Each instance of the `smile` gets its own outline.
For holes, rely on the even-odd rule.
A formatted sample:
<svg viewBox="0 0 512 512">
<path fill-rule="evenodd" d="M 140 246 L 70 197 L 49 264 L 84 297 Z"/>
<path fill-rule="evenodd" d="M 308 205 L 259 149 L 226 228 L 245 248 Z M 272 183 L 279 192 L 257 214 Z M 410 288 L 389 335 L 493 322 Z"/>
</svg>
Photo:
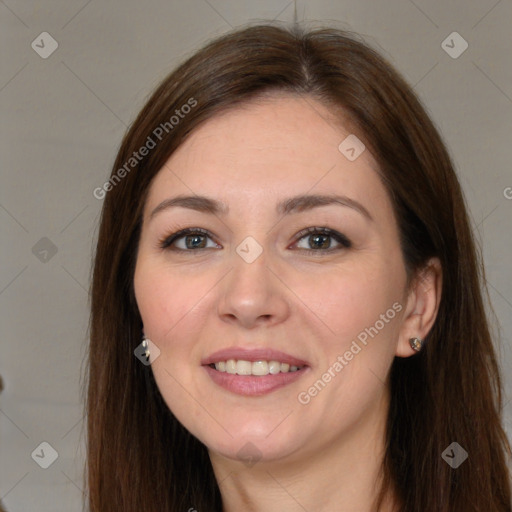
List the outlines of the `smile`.
<svg viewBox="0 0 512 512">
<path fill-rule="evenodd" d="M 200 362 L 214 384 L 234 394 L 245 396 L 262 396 L 289 385 L 309 373 L 310 365 L 304 360 L 277 350 L 266 348 L 255 348 L 249 349 L 238 347 L 233 347 L 212 353 Z"/>
<path fill-rule="evenodd" d="M 247 360 L 242 360 L 228 359 L 230 360 L 217 362 L 211 364 L 210 367 L 215 369 L 220 372 L 225 372 L 229 374 L 243 375 L 248 376 L 248 375 L 257 376 L 276 375 L 280 373 L 286 373 L 300 371 L 304 366 L 296 366 L 274 360 L 266 361 L 264 360 L 251 362 Z"/>
</svg>

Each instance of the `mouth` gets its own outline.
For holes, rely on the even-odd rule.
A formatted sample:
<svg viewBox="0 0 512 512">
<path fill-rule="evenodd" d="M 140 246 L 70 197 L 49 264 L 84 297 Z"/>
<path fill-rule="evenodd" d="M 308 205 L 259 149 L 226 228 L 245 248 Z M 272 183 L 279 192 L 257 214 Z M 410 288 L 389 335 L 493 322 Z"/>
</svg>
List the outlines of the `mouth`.
<svg viewBox="0 0 512 512">
<path fill-rule="evenodd" d="M 297 366 L 274 360 L 267 361 L 263 360 L 255 361 L 229 359 L 226 361 L 220 361 L 215 363 L 211 363 L 209 367 L 220 372 L 225 372 L 229 374 L 258 376 L 275 375 L 282 373 L 291 373 L 299 371 L 303 369 L 306 365 Z"/>
<path fill-rule="evenodd" d="M 202 366 L 215 384 L 235 394 L 247 396 L 260 396 L 270 393 L 290 384 L 301 378 L 310 368 L 306 362 L 288 354 L 268 349 L 262 349 L 250 350 L 234 348 L 217 352 L 202 361 Z"/>
</svg>

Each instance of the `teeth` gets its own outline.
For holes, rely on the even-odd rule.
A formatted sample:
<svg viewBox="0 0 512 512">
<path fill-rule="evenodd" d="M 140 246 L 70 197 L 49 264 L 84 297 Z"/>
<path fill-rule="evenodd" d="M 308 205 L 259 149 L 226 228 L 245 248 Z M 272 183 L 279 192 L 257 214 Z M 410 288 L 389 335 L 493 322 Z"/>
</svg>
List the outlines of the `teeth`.
<svg viewBox="0 0 512 512">
<path fill-rule="evenodd" d="M 270 361 L 268 364 L 268 369 L 270 374 L 276 374 L 280 373 L 281 369 L 281 363 L 280 363 L 277 361 Z"/>
<path fill-rule="evenodd" d="M 242 360 L 238 360 L 236 364 L 236 373 L 239 375 L 251 375 L 252 371 L 252 364 L 251 362 Z"/>
<path fill-rule="evenodd" d="M 270 374 L 269 373 L 269 363 L 265 361 L 256 361 L 258 362 L 253 362 L 251 366 L 251 374 L 254 375 L 262 376 Z M 241 362 L 239 361 L 238 365 Z"/>
<path fill-rule="evenodd" d="M 236 369 L 237 365 L 235 360 L 230 360 L 226 361 L 226 372 L 232 374 L 236 374 Z"/>
<path fill-rule="evenodd" d="M 270 374 L 274 375 L 281 373 L 296 372 L 304 367 L 292 366 L 287 363 L 283 363 L 274 360 L 268 361 L 257 361 L 253 362 L 244 360 L 239 360 L 229 359 L 231 360 L 217 362 L 214 366 L 217 371 L 224 372 L 231 374 L 259 376 L 264 376 Z"/>
</svg>

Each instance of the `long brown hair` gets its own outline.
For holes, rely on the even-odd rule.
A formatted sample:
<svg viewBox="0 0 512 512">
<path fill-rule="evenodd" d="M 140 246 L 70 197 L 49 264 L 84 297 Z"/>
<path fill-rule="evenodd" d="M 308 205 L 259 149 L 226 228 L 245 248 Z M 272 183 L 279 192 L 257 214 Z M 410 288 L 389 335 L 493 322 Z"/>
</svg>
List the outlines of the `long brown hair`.
<svg viewBox="0 0 512 512">
<path fill-rule="evenodd" d="M 144 203 L 150 183 L 173 152 L 197 126 L 221 112 L 268 92 L 277 91 L 311 98 L 343 113 L 378 162 L 381 176 L 391 198 L 399 226 L 404 259 L 409 276 L 413 278 L 432 255 L 440 258 L 443 276 L 442 297 L 438 316 L 421 353 L 409 358 L 395 358 L 391 370 L 391 401 L 387 425 L 387 446 L 382 468 L 383 480 L 381 499 L 392 486 L 397 492 L 400 512 L 428 512 L 511 511 L 511 488 L 507 463 L 512 451 L 501 424 L 502 384 L 482 298 L 483 270 L 468 221 L 465 202 L 448 153 L 438 133 L 415 94 L 390 64 L 353 34 L 334 29 L 305 30 L 265 24 L 237 30 L 212 41 L 172 72 L 152 95 L 122 140 L 109 182 L 102 188 L 104 201 L 93 273 L 87 383 L 87 465 L 85 474 L 90 512 L 153 512 L 190 510 L 221 512 L 221 499 L 206 447 L 183 428 L 165 404 L 154 381 L 150 366 L 144 366 L 133 354 L 141 341 L 141 320 L 134 297 L 133 278 Z M 442 452 L 455 441 L 469 453 L 468 459 L 455 470 L 442 459 Z M 130 160 L 142 146 L 153 146 L 144 157 Z"/>
</svg>

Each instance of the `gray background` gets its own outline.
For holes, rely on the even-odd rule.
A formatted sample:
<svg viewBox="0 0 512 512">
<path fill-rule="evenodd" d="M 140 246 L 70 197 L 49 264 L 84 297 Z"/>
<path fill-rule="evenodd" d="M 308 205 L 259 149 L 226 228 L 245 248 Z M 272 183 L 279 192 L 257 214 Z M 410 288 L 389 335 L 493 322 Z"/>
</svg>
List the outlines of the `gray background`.
<svg viewBox="0 0 512 512">
<path fill-rule="evenodd" d="M 2 326 L 0 368 L 6 388 L 0 398 L 0 495 L 9 511 L 81 511 L 82 473 L 84 450 L 80 377 L 87 339 L 88 291 L 93 248 L 102 201 L 91 194 L 107 178 L 122 136 L 152 89 L 175 65 L 213 37 L 242 24 L 271 19 L 293 21 L 294 1 L 207 0 L 138 2 L 133 0 L 102 2 L 98 0 L 40 1 L 0 0 L 1 56 L 0 92 L 2 186 L 0 196 L 0 226 L 3 251 L 0 275 L 0 302 Z M 503 339 L 498 354 L 506 374 L 512 369 L 512 272 L 510 263 L 512 206 L 512 140 L 511 0 L 480 0 L 462 1 L 390 0 L 385 2 L 316 0 L 296 2 L 298 20 L 309 20 L 309 26 L 330 25 L 356 31 L 389 59 L 414 86 L 443 135 L 458 170 L 485 259 L 490 297 L 498 318 L 497 328 Z M 30 455 L 45 440 L 58 452 L 58 459 L 47 469 L 42 469 Z M 455 30 L 469 43 L 467 50 L 454 60 L 441 46 L 444 40 Z M 58 42 L 57 50 L 44 60 L 30 45 L 44 31 Z M 512 435 L 512 401 L 506 406 L 506 427 Z M 512 398 L 512 378 L 506 377 L 507 400 Z"/>
</svg>

